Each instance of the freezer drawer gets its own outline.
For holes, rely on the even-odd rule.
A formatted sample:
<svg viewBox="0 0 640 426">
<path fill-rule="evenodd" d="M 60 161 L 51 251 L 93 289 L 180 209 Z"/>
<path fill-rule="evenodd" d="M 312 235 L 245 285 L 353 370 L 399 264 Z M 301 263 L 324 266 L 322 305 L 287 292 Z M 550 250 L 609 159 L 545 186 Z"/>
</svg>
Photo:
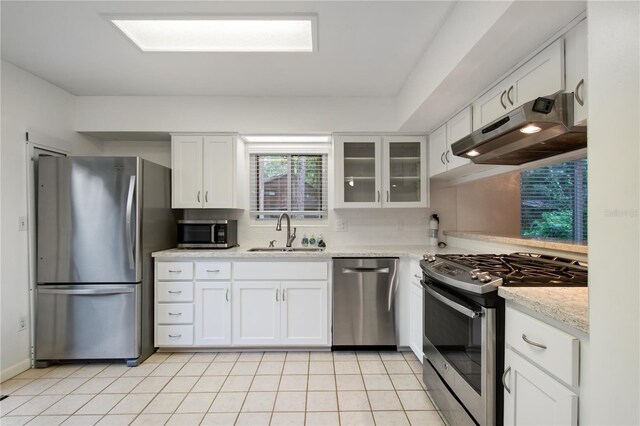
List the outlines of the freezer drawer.
<svg viewBox="0 0 640 426">
<path fill-rule="evenodd" d="M 38 286 L 36 296 L 37 311 L 36 326 L 36 360 L 114 359 L 125 359 L 138 358 L 141 352 L 140 345 L 141 322 L 140 301 L 141 284 L 111 285 L 74 285 Z"/>
</svg>

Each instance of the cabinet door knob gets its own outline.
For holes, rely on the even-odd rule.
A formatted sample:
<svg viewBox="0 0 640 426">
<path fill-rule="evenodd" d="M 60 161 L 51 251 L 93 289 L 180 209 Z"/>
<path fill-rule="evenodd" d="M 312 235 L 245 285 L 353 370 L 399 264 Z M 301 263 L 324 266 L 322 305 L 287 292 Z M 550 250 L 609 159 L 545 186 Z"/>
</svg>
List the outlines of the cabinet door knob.
<svg viewBox="0 0 640 426">
<path fill-rule="evenodd" d="M 441 155 L 441 161 L 444 166 L 446 164 L 444 160 L 444 157 L 445 153 L 444 151 Z"/>
<path fill-rule="evenodd" d="M 514 105 L 514 102 L 512 98 L 511 97 L 511 93 L 513 92 L 514 88 L 513 84 L 508 90 L 507 93 L 507 99 L 511 105 Z"/>
<path fill-rule="evenodd" d="M 279 301 L 279 289 L 276 289 L 276 294 L 275 298 L 276 296 L 276 301 Z"/>
<path fill-rule="evenodd" d="M 506 90 L 501 94 L 500 98 L 500 102 L 504 110 L 505 109 L 508 108 L 504 102 L 504 98 L 507 92 Z"/>
<path fill-rule="evenodd" d="M 282 301 L 285 302 L 286 300 L 286 290 L 282 290 Z"/>
<path fill-rule="evenodd" d="M 200 195 L 201 191 L 198 191 L 197 194 L 197 201 L 200 202 Z"/>
<path fill-rule="evenodd" d="M 580 95 L 580 90 L 584 85 L 584 79 L 581 79 L 576 86 L 575 91 L 575 96 L 576 100 L 580 106 L 584 106 L 584 101 L 582 97 Z"/>
<path fill-rule="evenodd" d="M 507 386 L 506 379 L 506 375 L 510 372 L 511 368 L 510 366 L 506 368 L 502 376 L 502 383 L 505 390 L 509 393 L 511 393 L 511 389 Z"/>
<path fill-rule="evenodd" d="M 208 202 L 208 191 L 206 191 L 205 194 L 205 202 L 209 203 Z"/>
<path fill-rule="evenodd" d="M 388 189 L 386 192 L 386 202 L 389 202 L 390 200 L 390 193 Z"/>
<path fill-rule="evenodd" d="M 377 202 L 380 202 L 380 192 L 378 189 L 377 194 Z"/>
<path fill-rule="evenodd" d="M 445 154 L 445 158 L 448 164 L 449 162 L 450 164 L 449 153 L 450 152 L 448 149 Z"/>
<path fill-rule="evenodd" d="M 228 288 L 226 291 L 226 301 L 229 302 L 230 300 L 230 291 Z"/>
</svg>

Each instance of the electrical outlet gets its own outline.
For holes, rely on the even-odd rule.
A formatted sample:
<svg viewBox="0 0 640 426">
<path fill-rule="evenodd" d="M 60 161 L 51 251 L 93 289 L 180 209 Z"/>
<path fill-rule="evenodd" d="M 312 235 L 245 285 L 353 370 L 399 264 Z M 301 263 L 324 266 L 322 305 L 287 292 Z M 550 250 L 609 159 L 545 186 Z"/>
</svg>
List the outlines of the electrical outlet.
<svg viewBox="0 0 640 426">
<path fill-rule="evenodd" d="M 27 229 L 27 217 L 25 216 L 19 216 L 19 225 L 18 230 L 21 231 L 26 231 Z"/>
<path fill-rule="evenodd" d="M 22 331 L 27 329 L 26 328 L 27 319 L 25 315 L 23 315 L 19 317 L 18 322 L 18 331 Z"/>
<path fill-rule="evenodd" d="M 336 232 L 347 232 L 348 227 L 347 225 L 347 221 L 342 219 L 336 219 Z"/>
</svg>

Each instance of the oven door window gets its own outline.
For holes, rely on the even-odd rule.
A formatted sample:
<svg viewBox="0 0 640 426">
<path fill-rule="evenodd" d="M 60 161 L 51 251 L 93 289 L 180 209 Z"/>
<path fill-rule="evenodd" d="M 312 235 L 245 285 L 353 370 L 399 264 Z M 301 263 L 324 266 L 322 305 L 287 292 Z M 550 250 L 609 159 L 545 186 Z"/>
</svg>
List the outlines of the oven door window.
<svg viewBox="0 0 640 426">
<path fill-rule="evenodd" d="M 446 360 L 466 381 L 472 387 L 481 395 L 482 349 L 482 326 L 483 316 L 473 318 L 451 307 L 451 303 L 475 311 L 482 312 L 482 307 L 428 284 L 428 289 L 425 293 L 424 302 L 425 324 L 424 334 Z M 447 298 L 448 303 L 443 302 L 431 294 L 431 292 L 436 292 L 440 295 Z"/>
<path fill-rule="evenodd" d="M 178 242 L 185 244 L 210 244 L 212 241 L 212 225 L 200 224 L 182 224 L 178 226 Z"/>
</svg>

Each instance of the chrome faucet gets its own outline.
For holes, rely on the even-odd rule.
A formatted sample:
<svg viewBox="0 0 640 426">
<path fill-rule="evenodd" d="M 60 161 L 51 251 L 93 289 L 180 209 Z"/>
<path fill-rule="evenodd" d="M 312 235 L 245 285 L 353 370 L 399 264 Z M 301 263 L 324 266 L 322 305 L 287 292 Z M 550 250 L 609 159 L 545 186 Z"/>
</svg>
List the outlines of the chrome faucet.
<svg viewBox="0 0 640 426">
<path fill-rule="evenodd" d="M 283 212 L 279 217 L 277 221 L 276 230 L 277 231 L 281 231 L 282 227 L 281 223 L 283 217 L 286 217 L 287 223 L 287 240 L 286 247 L 290 247 L 292 246 L 292 242 L 295 240 L 296 236 L 296 229 L 294 226 L 293 230 L 293 234 L 291 234 L 291 229 L 290 216 L 285 212 Z"/>
</svg>

